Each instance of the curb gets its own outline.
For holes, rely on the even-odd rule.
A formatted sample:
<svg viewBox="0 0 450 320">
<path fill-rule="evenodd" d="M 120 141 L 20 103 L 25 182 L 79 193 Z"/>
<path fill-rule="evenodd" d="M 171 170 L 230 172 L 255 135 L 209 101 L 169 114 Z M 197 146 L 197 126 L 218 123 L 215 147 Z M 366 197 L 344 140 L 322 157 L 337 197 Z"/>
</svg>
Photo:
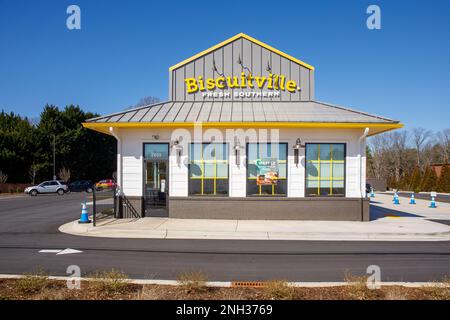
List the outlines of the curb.
<svg viewBox="0 0 450 320">
<path fill-rule="evenodd" d="M 450 287 L 450 283 L 438 282 L 394 282 L 380 282 L 379 286 L 400 286 L 413 288 L 428 287 Z M 316 288 L 323 287 L 327 287 L 346 286 L 359 283 L 355 282 L 344 282 L 287 282 L 288 285 L 294 287 Z M 153 285 L 166 285 L 175 286 L 179 285 L 179 282 L 175 280 L 151 279 L 129 279 L 122 279 L 128 283 L 132 284 Z M 52 280 L 69 281 L 77 280 L 84 281 L 90 281 L 95 280 L 94 278 L 84 277 L 56 276 L 48 276 L 48 278 Z M 209 287 L 230 287 L 234 286 L 234 281 L 209 281 L 204 284 Z M 0 274 L 0 279 L 18 279 L 26 277 L 26 275 Z M 255 282 L 258 284 L 263 284 L 266 282 Z M 256 283 L 252 281 L 251 283 Z"/>
<path fill-rule="evenodd" d="M 108 229 L 106 233 L 97 227 L 95 229 L 89 224 L 79 224 L 78 220 L 61 225 L 58 229 L 60 232 L 77 236 L 99 237 L 106 238 L 148 239 L 198 239 L 221 240 L 269 240 L 273 241 L 280 240 L 284 241 L 288 240 L 295 241 L 450 241 L 450 232 L 432 233 L 427 234 L 375 233 L 363 233 L 359 234 L 339 233 L 330 234 L 326 236 L 322 233 L 316 233 L 275 232 L 240 232 L 220 231 L 216 232 L 200 231 L 155 230 L 150 230 Z"/>
</svg>

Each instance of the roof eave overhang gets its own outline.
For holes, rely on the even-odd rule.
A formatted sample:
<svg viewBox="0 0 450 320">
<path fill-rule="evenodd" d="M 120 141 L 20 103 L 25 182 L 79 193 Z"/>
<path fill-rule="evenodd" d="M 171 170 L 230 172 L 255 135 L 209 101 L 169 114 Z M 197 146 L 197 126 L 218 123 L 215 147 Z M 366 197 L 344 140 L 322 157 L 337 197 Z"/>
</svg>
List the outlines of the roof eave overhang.
<svg viewBox="0 0 450 320">
<path fill-rule="evenodd" d="M 83 127 L 103 133 L 111 135 L 109 128 L 127 128 L 131 129 L 148 128 L 193 128 L 196 126 L 200 126 L 203 128 L 285 128 L 300 128 L 345 129 L 362 129 L 369 128 L 369 132 L 368 136 L 371 136 L 388 131 L 402 128 L 404 125 L 400 123 L 350 123 L 328 122 L 171 122 L 167 123 L 163 122 L 154 123 L 150 122 L 119 122 L 109 123 L 105 122 L 101 123 L 93 122 L 82 123 Z"/>
</svg>

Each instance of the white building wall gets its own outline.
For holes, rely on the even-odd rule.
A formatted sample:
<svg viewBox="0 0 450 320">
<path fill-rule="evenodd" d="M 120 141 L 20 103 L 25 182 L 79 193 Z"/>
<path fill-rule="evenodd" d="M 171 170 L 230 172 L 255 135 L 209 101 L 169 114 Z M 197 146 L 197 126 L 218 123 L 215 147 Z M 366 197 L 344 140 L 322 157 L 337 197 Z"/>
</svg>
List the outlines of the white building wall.
<svg viewBox="0 0 450 320">
<path fill-rule="evenodd" d="M 366 186 L 365 188 L 366 182 L 366 172 L 367 166 L 366 159 L 366 138 L 363 138 L 361 141 L 360 145 L 361 147 L 361 154 L 362 158 L 361 165 L 361 176 L 360 174 L 361 179 L 361 183 L 360 187 L 361 192 L 365 197 L 366 193 L 365 195 Z"/>
<path fill-rule="evenodd" d="M 122 182 L 122 186 L 120 186 L 125 195 L 130 196 L 142 196 L 142 179 L 143 175 L 142 160 L 142 146 L 139 145 L 138 141 L 135 141 L 134 135 L 130 135 L 129 132 L 122 129 L 119 133 L 121 137 L 122 147 L 122 169 L 123 173 Z"/>
<path fill-rule="evenodd" d="M 239 166 L 236 162 L 236 157 L 234 147 L 234 141 L 228 141 L 229 147 L 229 175 L 230 179 L 229 184 L 229 193 L 230 197 L 246 197 L 246 166 L 245 162 L 246 154 L 245 145 L 239 151 Z"/>
<path fill-rule="evenodd" d="M 364 131 L 359 129 L 282 129 L 279 132 L 279 142 L 288 144 L 288 197 L 305 197 L 305 149 L 300 149 L 298 167 L 295 163 L 293 146 L 299 137 L 303 143 L 346 143 L 346 197 L 361 197 L 365 191 L 365 139 L 360 139 Z M 143 143 L 162 142 L 169 143 L 179 137 L 185 137 L 188 133 L 193 137 L 193 130 L 179 129 L 174 132 L 168 129 L 121 129 L 118 133 L 122 141 L 122 159 L 123 181 L 122 189 L 126 196 L 142 196 L 144 183 L 143 148 Z M 246 146 L 244 140 L 240 144 L 240 165 L 236 164 L 234 148 L 234 137 L 227 137 L 226 132 L 222 130 L 223 140 L 214 139 L 218 142 L 224 141 L 228 143 L 229 151 L 229 197 L 246 197 Z M 175 150 L 170 149 L 169 166 L 169 196 L 188 196 L 188 162 L 189 144 L 192 140 L 188 137 L 179 140 L 184 150 L 178 164 Z"/>
</svg>

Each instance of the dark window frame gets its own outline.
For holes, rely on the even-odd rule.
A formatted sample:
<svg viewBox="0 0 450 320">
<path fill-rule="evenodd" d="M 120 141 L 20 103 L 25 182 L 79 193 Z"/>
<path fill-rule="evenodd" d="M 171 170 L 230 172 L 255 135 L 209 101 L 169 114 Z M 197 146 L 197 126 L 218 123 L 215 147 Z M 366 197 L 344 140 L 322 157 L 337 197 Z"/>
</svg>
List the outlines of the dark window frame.
<svg viewBox="0 0 450 320">
<path fill-rule="evenodd" d="M 166 182 L 167 190 L 168 190 L 167 194 L 170 195 L 171 190 L 170 189 L 169 178 L 170 167 L 169 169 L 170 163 L 170 143 L 166 142 L 143 142 L 142 147 L 142 197 L 146 198 L 145 197 L 146 191 L 146 163 L 147 161 L 158 162 L 166 162 L 167 168 L 167 177 Z M 167 146 L 168 154 L 167 159 L 147 159 L 145 155 L 145 145 L 149 145 L 152 144 L 165 145 Z M 111 179 L 112 183 L 114 183 L 114 179 Z"/>
</svg>

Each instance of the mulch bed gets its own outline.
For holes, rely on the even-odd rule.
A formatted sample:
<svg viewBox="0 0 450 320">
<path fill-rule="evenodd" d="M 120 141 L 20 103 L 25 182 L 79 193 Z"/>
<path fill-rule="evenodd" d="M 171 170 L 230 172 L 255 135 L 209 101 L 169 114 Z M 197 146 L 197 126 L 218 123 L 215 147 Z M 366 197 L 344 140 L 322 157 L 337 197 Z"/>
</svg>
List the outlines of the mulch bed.
<svg viewBox="0 0 450 320">
<path fill-rule="evenodd" d="M 107 289 L 94 283 L 83 281 L 79 290 L 75 289 L 71 290 L 67 288 L 65 281 L 53 280 L 47 280 L 37 286 L 25 286 L 16 279 L 2 279 L 0 283 L 0 300 L 104 300 L 137 299 L 160 300 L 206 300 L 210 299 L 219 300 L 250 300 L 283 299 L 308 300 L 417 300 L 431 299 L 436 300 L 450 300 L 450 288 L 438 288 L 434 287 L 418 288 L 410 288 L 399 286 L 385 286 L 377 290 L 370 290 L 362 286 L 343 286 L 319 288 L 282 288 L 270 289 L 263 287 L 231 287 L 227 288 L 209 287 L 199 287 L 195 289 L 187 289 L 181 286 L 123 284 L 119 288 Z"/>
</svg>

